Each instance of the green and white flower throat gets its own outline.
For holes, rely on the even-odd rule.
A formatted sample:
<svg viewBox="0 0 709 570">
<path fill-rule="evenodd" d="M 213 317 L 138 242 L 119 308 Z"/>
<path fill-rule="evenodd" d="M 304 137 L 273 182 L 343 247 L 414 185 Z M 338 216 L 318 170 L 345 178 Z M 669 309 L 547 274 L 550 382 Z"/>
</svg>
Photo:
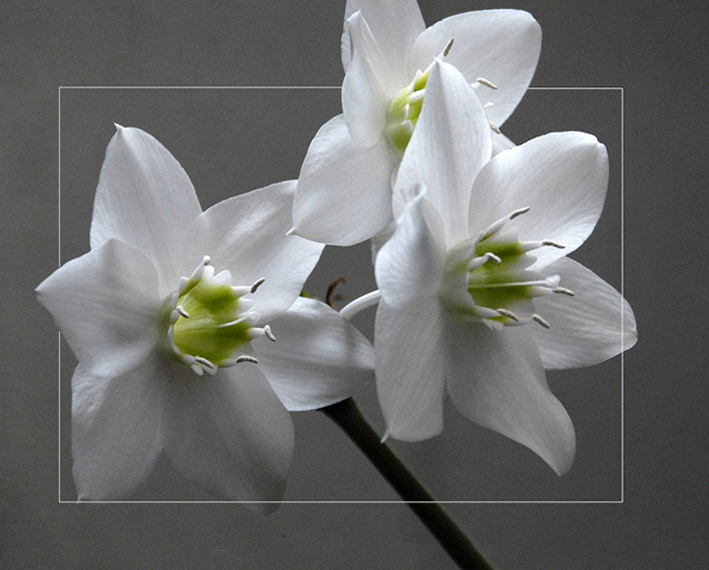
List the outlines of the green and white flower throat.
<svg viewBox="0 0 709 570">
<path fill-rule="evenodd" d="M 260 316 L 251 310 L 252 301 L 244 297 L 255 293 L 264 280 L 260 279 L 249 286 L 231 286 L 232 277 L 230 271 L 223 271 L 215 275 L 209 256 L 205 256 L 190 277 L 181 277 L 177 291 L 168 298 L 164 305 L 161 317 L 162 346 L 167 353 L 193 369 L 200 377 L 205 371 L 212 376 L 221 367 L 229 367 L 241 362 L 257 363 L 256 359 L 248 354 L 251 350 L 249 341 L 261 336 L 276 340 L 268 325 L 261 327 L 254 326 Z"/>
<path fill-rule="evenodd" d="M 539 272 L 529 269 L 536 261 L 536 257 L 527 253 L 541 247 L 565 248 L 561 244 L 548 240 L 519 242 L 515 230 L 502 231 L 508 222 L 527 212 L 530 208 L 524 208 L 515 211 L 494 223 L 476 237 L 459 243 L 448 252 L 444 278 L 440 293 L 440 300 L 454 318 L 466 321 L 480 322 L 496 330 L 508 325 L 520 325 L 533 322 L 550 329 L 550 324 L 541 316 L 534 312 L 533 298 L 554 293 L 574 296 L 573 292 L 559 285 L 559 275 L 544 277 Z"/>
<path fill-rule="evenodd" d="M 384 130 L 384 136 L 392 149 L 398 156 L 402 157 L 412 136 L 421 113 L 427 84 L 433 63 L 424 72 L 417 70 L 412 82 L 394 96 L 389 105 L 386 114 L 386 120 Z M 455 41 L 452 37 L 437 59 L 443 59 L 448 55 Z M 479 78 L 475 81 L 491 89 L 497 89 L 496 85 L 484 78 Z M 499 134 L 499 128 L 490 121 L 491 129 Z M 486 103 L 485 107 L 489 108 L 493 103 Z"/>
</svg>

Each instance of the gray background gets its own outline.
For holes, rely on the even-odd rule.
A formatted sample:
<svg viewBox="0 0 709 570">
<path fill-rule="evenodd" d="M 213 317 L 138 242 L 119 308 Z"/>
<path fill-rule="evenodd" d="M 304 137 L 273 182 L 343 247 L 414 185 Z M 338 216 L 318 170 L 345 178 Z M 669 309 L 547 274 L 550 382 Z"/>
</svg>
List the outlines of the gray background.
<svg viewBox="0 0 709 570">
<path fill-rule="evenodd" d="M 72 354 L 64 345 L 59 369 L 56 330 L 34 299 L 33 288 L 56 268 L 58 252 L 58 154 L 59 86 L 232 86 L 339 85 L 343 79 L 338 47 L 345 1 L 168 3 L 164 2 L 24 2 L 0 1 L 0 186 L 2 194 L 2 319 L 0 423 L 0 568 L 343 568 L 452 568 L 451 562 L 403 504 L 334 503 L 321 501 L 392 501 L 397 497 L 335 427 L 318 412 L 295 414 L 297 448 L 285 499 L 321 503 L 286 503 L 273 515 L 263 518 L 230 504 L 151 504 L 75 505 L 69 437 L 58 438 L 59 424 L 68 437 Z M 706 173 L 705 81 L 707 13 L 689 2 L 476 2 L 447 0 L 420 3 L 427 24 L 466 10 L 504 7 L 530 10 L 544 28 L 544 43 L 534 86 L 616 86 L 625 88 L 625 292 L 639 321 L 640 343 L 625 355 L 624 410 L 621 405 L 621 359 L 585 370 L 550 374 L 550 384 L 574 420 L 580 449 L 571 472 L 560 479 L 528 450 L 471 424 L 448 408 L 444 435 L 424 443 L 392 446 L 439 499 L 484 502 L 448 505 L 449 511 L 500 569 L 560 569 L 701 567 L 707 553 L 707 400 L 700 320 L 705 308 L 705 272 L 700 262 Z M 165 144 L 189 172 L 204 208 L 230 195 L 296 176 L 308 144 L 320 125 L 340 110 L 338 90 L 113 90 L 61 89 L 61 259 L 66 261 L 87 251 L 92 200 L 105 148 L 116 122 L 145 129 Z M 586 129 L 608 146 L 611 158 L 611 180 L 605 214 L 592 238 L 573 256 L 618 287 L 621 281 L 620 100 L 619 91 L 531 91 L 504 129 L 517 143 L 552 130 Z M 349 300 L 374 288 L 366 246 L 327 249 L 307 288 L 322 296 L 328 283 L 343 275 L 348 281 L 337 290 Z M 163 461 L 134 500 L 210 500 Z M 377 430 L 382 424 L 371 385 L 356 397 Z M 373 312 L 354 320 L 366 334 L 371 334 Z M 498 501 L 551 501 L 543 504 Z"/>
</svg>

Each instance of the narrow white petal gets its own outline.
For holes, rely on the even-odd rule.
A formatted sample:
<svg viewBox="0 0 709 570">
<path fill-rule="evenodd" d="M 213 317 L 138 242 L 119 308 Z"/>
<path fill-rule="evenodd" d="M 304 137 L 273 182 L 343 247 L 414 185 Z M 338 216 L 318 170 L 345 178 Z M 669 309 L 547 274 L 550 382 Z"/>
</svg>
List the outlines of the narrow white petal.
<svg viewBox="0 0 709 570">
<path fill-rule="evenodd" d="M 72 381 L 72 450 L 74 479 L 80 500 L 118 500 L 128 498 L 151 474 L 161 449 L 161 424 L 164 382 L 158 372 L 157 357 L 151 357 L 141 368 L 122 376 L 110 378 L 93 375 L 80 366 L 76 368 Z"/>
<path fill-rule="evenodd" d="M 165 147 L 150 135 L 138 129 L 119 127 L 108 146 L 96 193 L 91 229 L 91 248 L 95 249 L 107 240 L 115 238 L 134 246 L 146 253 L 156 266 L 162 281 L 171 282 L 179 278 L 179 254 L 185 230 L 202 211 L 191 182 L 179 163 Z"/>
<path fill-rule="evenodd" d="M 367 150 L 355 144 L 349 134 L 341 114 L 323 125 L 310 145 L 301 170 L 295 197 L 293 215 L 295 232 L 302 237 L 323 243 L 338 245 L 351 245 L 364 241 L 383 229 L 392 221 L 391 200 L 391 173 L 399 160 L 384 140 Z"/>
<path fill-rule="evenodd" d="M 294 445 L 293 425 L 290 416 L 257 366 L 249 363 L 241 363 L 231 368 L 219 370 L 216 375 L 199 377 L 187 368 L 180 369 L 171 380 L 167 396 L 164 420 L 164 445 L 167 455 L 179 471 L 189 479 L 219 498 L 255 502 L 248 507 L 259 512 L 272 512 L 278 505 L 256 502 L 261 501 L 277 501 L 282 499 L 287 472 L 291 462 Z"/>
<path fill-rule="evenodd" d="M 344 23 L 352 43 L 352 59 L 344 79 L 341 92 L 343 113 L 350 135 L 357 145 L 366 148 L 373 146 L 380 140 L 385 123 L 389 98 L 396 92 L 395 88 L 388 88 L 392 72 L 390 66 L 362 15 L 358 11 Z"/>
<path fill-rule="evenodd" d="M 560 285 L 574 292 L 573 297 L 561 294 L 543 296 L 534 300 L 535 308 L 551 325 L 550 329 L 536 327 L 532 329 L 545 369 L 575 368 L 598 364 L 634 346 L 637 340 L 636 321 L 630 305 L 614 288 L 581 264 L 567 258 L 563 258 L 544 268 L 547 273 L 560 275 Z"/>
<path fill-rule="evenodd" d="M 498 432 L 528 447 L 540 456 L 560 475 L 569 470 L 575 454 L 575 436 L 573 426 L 565 409 L 549 389 L 538 352 L 528 327 L 507 327 L 500 331 L 491 330 L 481 324 L 448 324 L 446 331 L 447 355 L 449 359 L 447 381 L 449 394 L 454 404 L 465 416 L 482 426 Z"/>
<path fill-rule="evenodd" d="M 436 207 L 445 222 L 448 243 L 455 243 L 468 237 L 468 209 L 473 183 L 479 171 L 492 155 L 491 132 L 483 107 L 465 78 L 454 68 L 446 63 L 436 62 L 431 70 L 421 115 L 401 163 L 397 177 L 397 188 L 419 183 L 427 188 L 427 199 Z"/>
<path fill-rule="evenodd" d="M 410 69 L 425 68 L 440 52 L 450 39 L 454 38 L 454 45 L 444 60 L 459 69 L 470 83 L 474 83 L 480 76 L 490 81 L 499 88 L 495 90 L 479 84 L 474 85 L 482 103 L 494 103 L 487 113 L 490 120 L 499 126 L 510 116 L 525 93 L 534 74 L 541 49 L 541 28 L 530 14 L 516 10 L 485 10 L 454 15 L 435 24 L 421 34 L 413 46 Z"/>
<path fill-rule="evenodd" d="M 260 314 L 264 323 L 288 309 L 302 290 L 303 284 L 318 261 L 324 246 L 294 235 L 286 235 L 292 224 L 292 207 L 296 181 L 286 181 L 243 194 L 221 202 L 205 211 L 197 220 L 190 231 L 189 255 L 192 267 L 196 266 L 204 255 L 209 255 L 216 271 L 230 270 L 233 285 L 247 286 L 262 278 L 266 279 L 256 293 L 249 296 L 253 303 L 252 310 Z"/>
<path fill-rule="evenodd" d="M 374 356 L 372 346 L 358 330 L 327 305 L 311 299 L 298 298 L 290 310 L 270 324 L 277 341 L 273 343 L 264 337 L 252 341 L 254 356 L 259 360 L 259 366 L 288 410 L 299 411 L 316 409 L 345 399 L 363 388 L 366 383 L 374 378 Z"/>
<path fill-rule="evenodd" d="M 528 212 L 517 217 L 510 225 L 518 231 L 520 242 L 548 239 L 563 245 L 564 249 L 545 247 L 533 251 L 537 261 L 533 268 L 538 269 L 573 251 L 583 243 L 593 230 L 603 209 L 608 183 L 608 158 L 606 149 L 593 135 L 577 132 L 565 132 L 543 135 L 497 155 L 483 168 L 475 182 L 470 207 L 470 234 L 475 235 L 490 224 L 520 208 L 530 207 Z"/>
<path fill-rule="evenodd" d="M 345 21 L 356 12 L 361 11 L 379 44 L 385 57 L 398 68 L 404 70 L 407 62 L 407 57 L 416 38 L 426 27 L 416 0 L 383 1 L 379 0 L 348 0 L 345 13 Z M 345 72 L 350 64 L 351 54 L 349 32 L 346 25 L 342 43 L 342 59 Z"/>
<path fill-rule="evenodd" d="M 382 301 L 379 306 L 375 324 L 375 363 L 377 391 L 386 426 L 386 436 L 405 441 L 419 441 L 438 435 L 443 429 L 443 398 L 446 362 L 441 346 L 442 317 L 438 301 L 434 300 L 420 312 L 413 314 L 397 311 Z"/>
<path fill-rule="evenodd" d="M 396 229 L 393 235 L 378 252 L 375 267 L 376 280 L 383 298 L 391 307 L 402 311 L 415 313 L 424 310 L 431 300 L 435 298 L 443 276 L 445 261 L 445 237 L 443 223 L 439 214 L 425 198 L 417 196 L 405 208 L 397 223 Z"/>
<path fill-rule="evenodd" d="M 138 250 L 122 242 L 111 240 L 98 248 L 63 265 L 39 285 L 36 290 L 39 302 L 49 311 L 82 366 L 93 374 L 112 377 L 126 373 L 141 365 L 156 343 L 160 303 L 157 272 L 150 260 Z"/>
</svg>

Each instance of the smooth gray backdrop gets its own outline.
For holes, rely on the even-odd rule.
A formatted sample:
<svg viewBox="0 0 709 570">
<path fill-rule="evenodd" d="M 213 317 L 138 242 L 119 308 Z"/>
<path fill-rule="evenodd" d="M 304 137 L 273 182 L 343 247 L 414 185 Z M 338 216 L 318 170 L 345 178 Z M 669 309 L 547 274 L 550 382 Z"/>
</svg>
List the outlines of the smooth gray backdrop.
<svg viewBox="0 0 709 570">
<path fill-rule="evenodd" d="M 339 90 L 265 89 L 270 86 L 340 86 L 342 76 L 339 49 L 344 1 L 259 2 L 0 2 L 0 118 L 2 310 L 0 425 L 0 569 L 240 568 L 441 569 L 454 566 L 404 504 L 368 503 L 398 498 L 337 428 L 318 412 L 295 414 L 297 448 L 284 506 L 266 518 L 230 504 L 74 504 L 70 448 L 70 376 L 76 361 L 64 343 L 59 367 L 57 333 L 48 315 L 35 303 L 33 288 L 63 262 L 87 251 L 93 192 L 114 122 L 150 131 L 176 156 L 191 177 L 203 207 L 240 192 L 297 176 L 309 142 L 321 124 L 340 111 Z M 481 2 L 446 0 L 420 2 L 426 23 L 472 9 L 513 8 L 529 10 L 543 26 L 544 41 L 534 87 L 615 87 L 624 89 L 625 164 L 621 161 L 621 90 L 530 91 L 503 130 L 517 143 L 553 130 L 586 130 L 607 144 L 612 162 L 607 207 L 594 235 L 574 256 L 617 287 L 621 286 L 621 218 L 625 229 L 625 293 L 639 319 L 640 343 L 626 354 L 623 390 L 620 357 L 593 368 L 550 374 L 550 386 L 568 409 L 577 430 L 578 454 L 572 470 L 560 479 L 530 451 L 466 421 L 448 405 L 444 435 L 419 444 L 392 443 L 396 451 L 439 499 L 476 503 L 447 505 L 453 516 L 500 569 L 701 568 L 707 553 L 707 397 L 702 318 L 706 304 L 703 250 L 707 148 L 704 106 L 707 10 L 697 2 Z M 340 275 L 348 280 L 337 289 L 347 301 L 375 287 L 366 246 L 327 249 L 307 288 L 318 296 Z M 132 497 L 135 501 L 211 499 L 161 460 L 153 477 Z M 356 397 L 377 430 L 383 427 L 372 385 Z M 138 86 L 259 86 L 263 89 L 142 89 Z M 372 310 L 353 321 L 371 337 Z M 621 215 L 621 168 L 625 171 L 624 219 Z M 61 248 L 58 229 L 59 172 L 61 176 Z M 132 89 L 87 89 L 101 86 L 126 86 Z"/>
</svg>

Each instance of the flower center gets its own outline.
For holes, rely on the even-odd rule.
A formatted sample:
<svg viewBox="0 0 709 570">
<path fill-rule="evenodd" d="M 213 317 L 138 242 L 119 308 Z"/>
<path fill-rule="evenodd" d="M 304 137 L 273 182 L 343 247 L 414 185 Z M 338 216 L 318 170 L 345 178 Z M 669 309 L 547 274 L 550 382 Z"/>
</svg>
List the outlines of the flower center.
<svg viewBox="0 0 709 570">
<path fill-rule="evenodd" d="M 214 268 L 209 264 L 210 258 L 206 256 L 189 278 L 183 277 L 176 292 L 167 299 L 163 313 L 163 322 L 165 334 L 163 344 L 166 351 L 191 368 L 200 376 L 205 372 L 213 375 L 219 367 L 229 367 L 241 362 L 257 363 L 256 359 L 243 353 L 250 352 L 250 341 L 255 337 L 264 335 L 272 340 L 276 340 L 267 324 L 262 328 L 254 327 L 259 315 L 249 310 L 253 302 L 243 296 L 255 293 L 263 281 L 262 279 L 247 287 L 231 285 L 231 275 L 229 271 L 223 271 L 215 275 Z"/>
<path fill-rule="evenodd" d="M 497 221 L 473 239 L 466 240 L 455 246 L 448 253 L 446 271 L 440 296 L 443 303 L 451 313 L 462 319 L 480 322 L 492 328 L 498 329 L 506 325 L 519 325 L 534 322 L 548 329 L 550 325 L 539 315 L 535 313 L 531 300 L 539 296 L 554 293 L 574 295 L 570 290 L 559 286 L 559 275 L 544 278 L 540 273 L 528 268 L 536 261 L 536 257 L 527 253 L 537 248 L 547 246 L 561 248 L 565 246 L 550 240 L 519 242 L 515 231 L 502 231 L 509 221 L 527 212 L 529 208 L 513 211 L 509 216 Z"/>
</svg>

